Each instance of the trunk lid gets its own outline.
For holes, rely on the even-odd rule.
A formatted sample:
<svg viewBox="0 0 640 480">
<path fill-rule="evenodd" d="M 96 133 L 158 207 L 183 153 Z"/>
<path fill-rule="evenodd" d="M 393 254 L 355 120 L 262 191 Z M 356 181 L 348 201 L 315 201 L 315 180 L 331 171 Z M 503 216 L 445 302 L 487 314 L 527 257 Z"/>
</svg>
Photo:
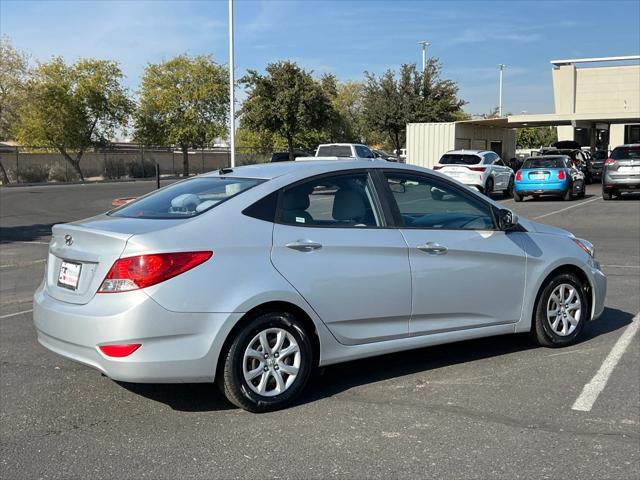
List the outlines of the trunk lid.
<svg viewBox="0 0 640 480">
<path fill-rule="evenodd" d="M 125 249 L 128 240 L 136 234 L 147 233 L 174 225 L 176 220 L 151 220 L 116 217 L 103 215 L 82 221 L 66 224 L 53 225 L 46 272 L 46 291 L 52 297 L 60 301 L 77 304 L 86 304 L 93 298 L 109 270 Z"/>
</svg>

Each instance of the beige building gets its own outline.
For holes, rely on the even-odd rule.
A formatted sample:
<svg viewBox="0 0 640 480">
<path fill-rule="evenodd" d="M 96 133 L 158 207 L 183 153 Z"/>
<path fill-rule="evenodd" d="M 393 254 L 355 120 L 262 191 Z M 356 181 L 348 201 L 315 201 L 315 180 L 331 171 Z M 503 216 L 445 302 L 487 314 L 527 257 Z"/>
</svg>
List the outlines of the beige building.
<svg viewBox="0 0 640 480">
<path fill-rule="evenodd" d="M 556 125 L 558 129 L 558 140 L 575 140 L 584 147 L 595 149 L 610 149 L 624 143 L 640 143 L 640 56 L 590 58 L 559 60 L 551 60 L 555 110 L 555 114 L 529 115 L 516 115 L 508 118 L 508 124 L 513 126 Z"/>
</svg>

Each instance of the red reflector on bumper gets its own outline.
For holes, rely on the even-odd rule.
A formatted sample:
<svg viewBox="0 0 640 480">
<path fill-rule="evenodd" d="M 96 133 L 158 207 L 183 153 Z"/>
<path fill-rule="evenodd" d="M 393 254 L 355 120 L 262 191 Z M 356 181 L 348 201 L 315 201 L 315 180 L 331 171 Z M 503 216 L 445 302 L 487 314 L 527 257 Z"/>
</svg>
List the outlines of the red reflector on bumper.
<svg viewBox="0 0 640 480">
<path fill-rule="evenodd" d="M 139 348 L 142 344 L 124 344 L 122 345 L 107 345 L 99 346 L 100 351 L 107 356 L 112 357 L 117 357 L 119 358 L 129 356 Z"/>
</svg>

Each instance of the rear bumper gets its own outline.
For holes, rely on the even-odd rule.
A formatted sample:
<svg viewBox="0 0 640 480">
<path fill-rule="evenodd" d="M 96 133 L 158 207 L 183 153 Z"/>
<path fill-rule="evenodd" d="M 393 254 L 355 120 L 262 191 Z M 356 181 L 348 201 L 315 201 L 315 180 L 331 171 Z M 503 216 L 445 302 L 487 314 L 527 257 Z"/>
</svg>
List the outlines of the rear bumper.
<svg viewBox="0 0 640 480">
<path fill-rule="evenodd" d="M 214 380 L 218 356 L 226 333 L 242 314 L 214 313 L 180 313 L 166 310 L 141 291 L 107 295 L 98 295 L 86 305 L 73 305 L 53 299 L 41 287 L 35 292 L 33 315 L 39 342 L 48 349 L 65 357 L 97 369 L 114 380 L 143 383 L 209 382 Z M 98 349 L 98 345 L 141 343 L 141 347 L 129 356 L 122 358 L 107 357 Z"/>
<path fill-rule="evenodd" d="M 605 173 L 602 180 L 603 186 L 604 189 L 613 190 L 640 191 L 640 175 L 617 175 L 615 176 L 608 173 Z"/>
<path fill-rule="evenodd" d="M 537 183 L 531 182 L 516 182 L 514 189 L 522 195 L 543 194 L 563 194 L 569 187 L 568 182 L 541 182 Z"/>
<path fill-rule="evenodd" d="M 592 296 L 593 307 L 591 313 L 591 320 L 595 320 L 603 313 L 605 306 L 605 301 L 607 289 L 607 279 L 603 272 L 594 266 L 592 265 L 586 265 L 586 268 L 591 281 L 593 291 Z"/>
</svg>

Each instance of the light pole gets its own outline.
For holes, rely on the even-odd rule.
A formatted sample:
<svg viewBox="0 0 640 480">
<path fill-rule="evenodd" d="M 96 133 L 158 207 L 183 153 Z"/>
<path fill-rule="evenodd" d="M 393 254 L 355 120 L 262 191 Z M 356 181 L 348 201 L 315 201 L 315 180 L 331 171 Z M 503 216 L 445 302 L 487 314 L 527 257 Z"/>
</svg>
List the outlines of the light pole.
<svg viewBox="0 0 640 480">
<path fill-rule="evenodd" d="M 431 45 L 429 42 L 425 41 L 421 41 L 417 43 L 422 46 L 422 71 L 423 73 L 426 69 L 426 62 L 427 58 L 426 54 L 426 50 L 429 45 Z"/>
<path fill-rule="evenodd" d="M 498 112 L 498 116 L 502 118 L 502 105 L 503 85 L 503 73 L 505 66 L 504 64 L 499 64 L 499 97 Z"/>
<path fill-rule="evenodd" d="M 234 78 L 234 45 L 233 22 L 233 0 L 228 0 L 229 32 L 229 83 L 230 105 L 230 122 L 229 126 L 230 140 L 230 167 L 235 168 L 235 114 L 234 95 L 235 91 Z"/>
</svg>

